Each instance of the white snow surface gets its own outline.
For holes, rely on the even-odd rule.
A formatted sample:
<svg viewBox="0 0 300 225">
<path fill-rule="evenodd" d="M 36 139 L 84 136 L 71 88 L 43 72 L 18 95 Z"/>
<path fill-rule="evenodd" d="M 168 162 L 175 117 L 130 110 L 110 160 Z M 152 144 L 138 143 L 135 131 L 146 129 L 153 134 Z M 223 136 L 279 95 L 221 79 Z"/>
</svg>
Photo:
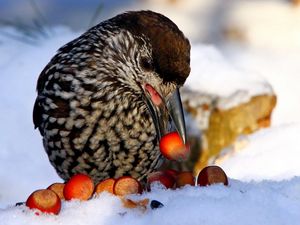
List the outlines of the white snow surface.
<svg viewBox="0 0 300 225">
<path fill-rule="evenodd" d="M 296 123 L 292 124 L 288 124 L 279 126 L 273 126 L 272 128 L 264 129 L 246 137 L 246 140 L 241 140 L 246 143 L 246 147 L 244 148 L 236 154 L 234 154 L 228 159 L 219 165 L 232 177 L 242 180 L 249 181 L 255 178 L 256 181 L 265 179 L 274 180 L 290 179 L 296 176 L 300 176 L 300 169 L 298 160 L 300 148 L 298 147 L 298 143 L 300 136 L 300 123 Z"/>
<path fill-rule="evenodd" d="M 149 209 L 143 213 L 136 209 L 127 209 L 123 208 L 120 200 L 116 197 L 107 194 L 103 194 L 98 197 L 83 203 L 76 201 L 72 201 L 64 204 L 61 212 L 58 216 L 48 215 L 37 216 L 30 210 L 24 206 L 18 207 L 10 207 L 0 212 L 0 220 L 2 225 L 13 225 L 64 224 L 77 225 L 81 224 L 92 225 L 98 225 L 102 224 L 111 225 L 119 224 L 130 225 L 166 224 L 179 225 L 184 225 L 207 224 L 213 225 L 228 224 L 241 224 L 246 225 L 261 224 L 288 224 L 293 225 L 298 224 L 300 217 L 299 209 L 300 205 L 300 177 L 283 182 L 266 181 L 258 183 L 255 182 L 247 183 L 235 180 L 230 180 L 230 185 L 226 187 L 222 185 L 215 185 L 208 187 L 197 187 L 187 186 L 182 189 L 176 190 L 167 190 L 157 189 L 141 196 L 135 196 L 135 199 L 144 198 L 157 199 L 164 204 L 163 208 L 153 210 Z"/>
<path fill-rule="evenodd" d="M 243 69 L 253 71 L 262 75 L 271 85 L 277 97 L 277 104 L 272 117 L 272 123 L 275 125 L 286 123 L 300 122 L 300 109 L 299 105 L 300 99 L 299 89 L 300 79 L 299 70 L 300 72 L 300 65 L 299 61 L 300 55 L 300 51 L 296 50 L 283 50 L 279 51 L 278 49 L 273 51 L 269 50 L 263 50 L 255 48 L 250 48 L 246 50 L 241 50 L 240 47 L 231 47 L 229 51 L 228 48 L 224 53 L 225 57 L 236 66 Z"/>
<path fill-rule="evenodd" d="M 118 198 L 105 193 L 86 202 L 73 201 L 64 203 L 61 212 L 58 216 L 48 215 L 37 216 L 24 206 L 15 207 L 14 203 L 24 201 L 35 190 L 48 187 L 51 183 L 61 181 L 51 166 L 43 149 L 39 132 L 33 129 L 32 110 L 36 95 L 35 88 L 38 75 L 59 47 L 79 35 L 66 29 L 54 29 L 54 34 L 47 39 L 41 40 L 34 46 L 0 36 L 0 125 L 0 225 L 54 224 L 69 225 L 84 224 L 88 225 L 125 224 L 162 224 L 183 225 L 193 224 L 213 225 L 226 224 L 237 225 L 246 224 L 266 225 L 299 224 L 300 218 L 300 163 L 296 163 L 300 153 L 298 141 L 300 137 L 300 122 L 299 53 L 288 51 L 265 52 L 265 50 L 232 48 L 223 50 L 212 46 L 192 44 L 192 72 L 187 81 L 187 87 L 221 96 L 229 96 L 240 90 L 246 90 L 245 96 L 271 92 L 269 82 L 278 98 L 278 104 L 275 110 L 271 127 L 246 137 L 247 147 L 220 164 L 229 177 L 229 186 L 215 185 L 208 187 L 193 187 L 189 186 L 176 190 L 155 189 L 148 193 L 131 197 L 137 199 L 147 198 L 157 200 L 163 203 L 165 207 L 155 210 L 148 209 L 144 214 L 140 210 L 125 209 Z"/>
<path fill-rule="evenodd" d="M 197 44 L 191 50 L 191 72 L 184 86 L 189 89 L 220 98 L 218 104 L 218 108 L 227 109 L 242 103 L 249 101 L 252 96 L 263 95 L 273 94 L 273 90 L 271 86 L 265 78 L 256 72 L 246 70 L 233 65 L 226 59 L 216 47 L 207 45 L 203 45 Z"/>
</svg>

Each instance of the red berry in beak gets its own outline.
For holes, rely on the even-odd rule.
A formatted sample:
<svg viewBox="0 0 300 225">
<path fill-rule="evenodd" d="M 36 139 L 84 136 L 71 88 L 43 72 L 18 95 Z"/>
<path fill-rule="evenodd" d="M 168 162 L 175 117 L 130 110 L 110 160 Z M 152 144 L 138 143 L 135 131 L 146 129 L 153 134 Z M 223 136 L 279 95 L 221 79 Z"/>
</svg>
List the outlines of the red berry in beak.
<svg viewBox="0 0 300 225">
<path fill-rule="evenodd" d="M 178 160 L 178 161 L 187 159 L 189 152 L 189 146 L 184 144 L 181 138 L 178 133 L 179 132 L 170 132 L 162 137 L 159 144 L 161 153 L 163 156 L 170 160 Z"/>
</svg>

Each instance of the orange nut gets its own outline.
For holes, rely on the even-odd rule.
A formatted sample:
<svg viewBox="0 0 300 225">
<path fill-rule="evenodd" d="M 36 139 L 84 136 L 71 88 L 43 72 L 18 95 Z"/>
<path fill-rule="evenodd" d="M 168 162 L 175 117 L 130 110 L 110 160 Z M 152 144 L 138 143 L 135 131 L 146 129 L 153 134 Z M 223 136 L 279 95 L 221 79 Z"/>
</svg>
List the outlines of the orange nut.
<svg viewBox="0 0 300 225">
<path fill-rule="evenodd" d="M 77 174 L 73 176 L 72 176 L 68 182 L 65 185 L 63 192 L 64 196 L 66 200 L 76 199 L 83 200 L 88 200 L 92 195 L 94 191 L 94 185 L 93 181 L 88 175 L 82 174 Z"/>
<path fill-rule="evenodd" d="M 57 215 L 60 211 L 61 207 L 61 201 L 57 194 L 54 191 L 46 189 L 41 189 L 43 190 L 38 190 L 32 193 L 28 198 L 25 205 L 31 209 L 37 209 L 45 213 L 52 213 Z"/>
</svg>

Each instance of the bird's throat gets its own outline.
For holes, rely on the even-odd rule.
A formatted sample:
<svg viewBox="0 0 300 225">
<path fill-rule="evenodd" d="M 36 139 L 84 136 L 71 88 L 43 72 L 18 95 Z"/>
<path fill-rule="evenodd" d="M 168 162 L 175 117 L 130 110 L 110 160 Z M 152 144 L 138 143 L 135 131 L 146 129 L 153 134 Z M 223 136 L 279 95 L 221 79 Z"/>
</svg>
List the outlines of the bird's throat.
<svg viewBox="0 0 300 225">
<path fill-rule="evenodd" d="M 161 97 L 159 93 L 149 84 L 145 84 L 145 90 L 149 93 L 152 103 L 157 106 L 160 106 L 162 103 L 163 102 Z"/>
</svg>

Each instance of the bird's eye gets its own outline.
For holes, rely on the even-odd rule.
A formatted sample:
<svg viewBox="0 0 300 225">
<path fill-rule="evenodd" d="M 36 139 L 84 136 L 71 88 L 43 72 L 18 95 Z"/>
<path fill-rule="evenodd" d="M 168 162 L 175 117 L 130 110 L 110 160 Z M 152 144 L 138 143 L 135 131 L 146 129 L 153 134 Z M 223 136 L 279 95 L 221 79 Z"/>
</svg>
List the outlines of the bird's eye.
<svg viewBox="0 0 300 225">
<path fill-rule="evenodd" d="M 142 68 L 148 71 L 153 70 L 154 66 L 153 68 L 153 61 L 152 63 L 151 59 L 144 57 L 142 57 L 141 60 L 141 64 Z"/>
</svg>

